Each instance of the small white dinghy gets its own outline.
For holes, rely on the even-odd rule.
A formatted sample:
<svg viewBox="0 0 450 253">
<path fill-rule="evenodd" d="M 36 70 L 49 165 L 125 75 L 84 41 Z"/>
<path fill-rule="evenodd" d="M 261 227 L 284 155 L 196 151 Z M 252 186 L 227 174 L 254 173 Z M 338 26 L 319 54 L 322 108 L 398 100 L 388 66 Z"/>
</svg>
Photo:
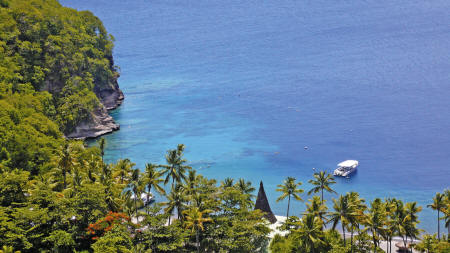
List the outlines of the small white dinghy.
<svg viewBox="0 0 450 253">
<path fill-rule="evenodd" d="M 334 171 L 334 175 L 337 176 L 347 177 L 348 176 L 356 170 L 359 164 L 359 162 L 355 160 L 347 160 L 338 164 L 338 168 Z"/>
</svg>

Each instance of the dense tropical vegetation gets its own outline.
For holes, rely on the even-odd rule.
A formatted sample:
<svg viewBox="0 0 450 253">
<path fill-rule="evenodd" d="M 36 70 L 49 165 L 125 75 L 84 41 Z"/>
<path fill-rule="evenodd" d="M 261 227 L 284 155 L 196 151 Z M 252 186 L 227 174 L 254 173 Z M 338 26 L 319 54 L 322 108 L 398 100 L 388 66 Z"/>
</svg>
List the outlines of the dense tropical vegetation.
<svg viewBox="0 0 450 253">
<path fill-rule="evenodd" d="M 181 180 L 167 180 L 167 187 L 171 189 L 167 194 L 165 202 L 153 203 L 147 199 L 154 194 L 165 194 L 163 177 L 171 172 L 180 171 L 184 164 L 182 145 L 173 150 L 168 150 L 168 158 L 175 151 L 177 159 L 167 159 L 167 164 L 159 165 L 148 164 L 145 171 L 137 170 L 132 162 L 125 159 L 113 164 L 106 164 L 102 161 L 100 147 L 85 147 L 82 142 L 66 142 L 61 148 L 61 152 L 55 156 L 48 171 L 34 176 L 24 169 L 2 168 L 0 183 L 0 244 L 25 252 L 33 252 L 37 249 L 60 252 L 90 250 L 96 252 L 185 252 L 197 251 L 234 252 L 254 252 L 266 250 L 269 229 L 261 211 L 253 210 L 252 195 L 243 190 L 239 182 L 250 183 L 242 180 L 232 185 L 218 185 L 216 181 L 197 175 L 193 169 L 189 168 L 189 173 L 177 174 Z"/>
<path fill-rule="evenodd" d="M 289 177 L 279 185 L 279 201 L 287 199 L 287 220 L 280 228 L 286 235 L 277 235 L 270 241 L 270 230 L 261 210 L 254 210 L 255 189 L 248 180 L 228 178 L 220 182 L 199 175 L 184 157 L 184 144 L 166 152 L 165 164 L 148 163 L 142 169 L 127 158 L 108 165 L 104 160 L 106 142 L 101 138 L 97 146 L 88 147 L 84 142 L 64 139 L 64 135 L 72 131 L 76 125 L 90 117 L 93 110 L 101 106 L 96 92 L 114 84 L 118 75 L 112 59 L 113 38 L 106 32 L 100 20 L 87 11 L 79 12 L 62 6 L 55 0 L 0 0 L 0 252 L 267 252 L 361 252 L 380 251 L 381 241 L 388 241 L 388 252 L 394 237 L 401 237 L 405 246 L 417 238 L 424 238 L 414 247 L 424 252 L 449 252 L 448 236 L 441 233 L 441 225 L 450 230 L 450 192 L 438 193 L 428 207 L 436 211 L 438 235 L 420 235 L 418 215 L 422 208 L 414 202 L 405 203 L 397 199 L 376 199 L 368 203 L 354 192 L 338 196 L 328 208 L 323 192 L 336 193 L 331 187 L 335 182 L 332 176 L 324 172 L 314 174 L 309 186 L 304 186 L 294 178 Z M 306 212 L 290 216 L 290 198 L 302 202 L 305 189 L 311 197 L 306 204 Z M 341 236 L 338 230 L 346 232 Z"/>
<path fill-rule="evenodd" d="M 101 105 L 94 91 L 98 93 L 115 85 L 118 75 L 112 59 L 113 37 L 107 33 L 100 20 L 88 11 L 78 11 L 63 7 L 55 0 L 1 0 L 0 5 L 0 95 L 2 122 L 5 129 L 12 130 L 19 124 L 18 131 L 8 131 L 9 135 L 0 139 L 1 146 L 11 146 L 17 144 L 20 148 L 25 145 L 22 139 L 30 136 L 38 142 L 36 146 L 44 142 L 42 134 L 53 137 L 60 135 L 56 129 L 66 134 L 71 132 L 77 124 L 91 117 L 91 113 Z M 12 162 L 16 162 L 15 154 L 11 154 Z"/>
<path fill-rule="evenodd" d="M 446 252 L 449 248 L 448 236 L 425 235 L 423 241 L 417 244 L 414 240 L 420 237 L 418 214 L 422 209 L 415 202 L 405 203 L 397 199 L 376 199 L 367 204 L 357 193 L 351 192 L 334 199 L 331 209 L 320 196 L 313 196 L 306 205 L 306 211 L 297 216 L 290 216 L 279 229 L 288 232 L 284 236 L 276 235 L 269 245 L 269 225 L 260 210 L 254 210 L 254 189 L 249 182 L 242 179 L 235 181 L 229 178 L 219 183 L 196 173 L 183 157 L 183 144 L 167 152 L 166 164 L 147 164 L 145 170 L 140 170 L 127 158 L 112 164 L 103 163 L 101 147 L 107 144 L 101 139 L 98 146 L 87 147 L 81 141 L 64 141 L 58 152 L 48 160 L 48 171 L 33 175 L 29 171 L 18 168 L 2 167 L 0 178 L 0 245 L 24 252 L 46 251 L 65 252 L 85 251 L 90 252 L 265 252 L 269 249 L 274 252 L 377 252 L 381 250 L 381 241 L 388 241 L 388 246 L 382 249 L 391 252 L 393 236 L 401 237 L 404 245 L 414 242 L 417 249 L 429 252 Z M 288 178 L 280 186 L 281 197 L 285 198 L 290 194 L 298 195 L 303 191 L 294 178 Z M 448 228 L 448 210 L 450 201 L 447 191 L 437 196 L 444 196 L 440 210 Z M 165 201 L 152 201 L 157 194 L 164 197 Z M 339 231 L 345 231 L 342 237 Z"/>
<path fill-rule="evenodd" d="M 306 205 L 306 211 L 299 216 L 290 216 L 281 228 L 289 232 L 284 236 L 276 235 L 269 246 L 273 252 L 393 252 L 392 241 L 394 237 L 400 237 L 402 248 L 416 249 L 422 252 L 450 252 L 450 241 L 448 235 L 423 235 L 423 240 L 418 242 L 422 231 L 417 227 L 419 223 L 418 214 L 422 209 L 416 202 L 404 202 L 396 198 L 382 200 L 377 198 L 368 204 L 355 192 L 350 192 L 333 199 L 332 209 L 328 208 L 322 194 L 318 181 L 328 181 L 332 177 L 324 172 L 314 173 L 315 180 L 309 180 L 313 187 L 309 192 L 320 193 L 320 196 L 313 196 Z M 429 207 L 446 214 L 444 218 L 438 218 L 438 230 L 442 219 L 447 222 L 445 226 L 448 228 L 448 212 L 450 208 L 450 200 L 447 189 L 444 194 L 438 193 Z M 385 248 L 381 248 L 381 240 L 386 242 Z M 334 192 L 329 186 L 327 191 Z M 285 183 L 292 180 L 288 178 Z M 336 230 L 340 225 L 340 231 Z"/>
</svg>

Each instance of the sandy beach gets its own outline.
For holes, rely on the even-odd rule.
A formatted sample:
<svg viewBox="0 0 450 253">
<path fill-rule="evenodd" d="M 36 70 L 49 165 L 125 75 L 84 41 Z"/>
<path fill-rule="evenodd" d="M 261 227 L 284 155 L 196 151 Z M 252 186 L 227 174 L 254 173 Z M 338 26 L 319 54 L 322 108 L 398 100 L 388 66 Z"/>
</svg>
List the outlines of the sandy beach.
<svg viewBox="0 0 450 253">
<path fill-rule="evenodd" d="M 272 231 L 268 236 L 272 239 L 276 234 L 285 235 L 287 234 L 287 231 L 282 231 L 278 230 L 278 227 L 282 225 L 286 220 L 286 216 L 274 216 L 277 218 L 277 222 L 273 224 L 270 224 L 269 227 Z M 394 238 L 392 241 L 392 250 L 393 252 L 397 252 L 398 248 L 394 245 L 399 242 L 403 243 L 402 239 L 400 238 Z M 386 252 L 387 247 L 388 243 L 387 241 L 381 241 L 380 246 L 380 248 L 384 250 Z M 347 233 L 346 232 L 346 237 L 349 238 L 351 234 Z M 419 251 L 413 250 L 413 253 L 419 253 Z M 419 240 L 415 240 L 416 243 Z"/>
</svg>

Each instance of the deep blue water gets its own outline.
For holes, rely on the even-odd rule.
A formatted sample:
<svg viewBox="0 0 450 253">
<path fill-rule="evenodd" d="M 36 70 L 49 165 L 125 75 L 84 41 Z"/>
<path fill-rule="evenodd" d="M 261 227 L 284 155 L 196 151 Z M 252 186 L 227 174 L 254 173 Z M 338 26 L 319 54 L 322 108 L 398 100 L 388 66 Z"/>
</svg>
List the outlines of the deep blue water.
<svg viewBox="0 0 450 253">
<path fill-rule="evenodd" d="M 450 0 L 429 1 L 415 0 L 393 1 L 229 1 L 107 0 L 62 0 L 62 4 L 81 10 L 89 10 L 102 19 L 107 29 L 116 38 L 114 54 L 115 62 L 121 69 L 120 85 L 126 96 L 124 104 L 112 114 L 121 125 L 121 130 L 108 136 L 107 160 L 111 162 L 123 157 L 130 157 L 141 169 L 146 162 L 162 163 L 165 151 L 182 142 L 187 146 L 186 157 L 201 174 L 219 179 L 229 177 L 250 179 L 255 185 L 262 179 L 275 214 L 285 214 L 286 202 L 276 203 L 276 186 L 287 176 L 293 176 L 302 181 L 305 189 L 309 189 L 308 181 L 316 168 L 332 171 L 338 162 L 348 159 L 360 160 L 359 172 L 350 179 L 339 180 L 335 188 L 339 193 L 355 190 L 368 200 L 378 197 L 394 196 L 407 201 L 417 200 L 424 208 L 421 227 L 431 232 L 436 231 L 435 214 L 426 207 L 437 191 L 442 191 L 450 185 L 450 52 Z M 291 214 L 304 210 L 304 203 L 293 203 Z"/>
</svg>

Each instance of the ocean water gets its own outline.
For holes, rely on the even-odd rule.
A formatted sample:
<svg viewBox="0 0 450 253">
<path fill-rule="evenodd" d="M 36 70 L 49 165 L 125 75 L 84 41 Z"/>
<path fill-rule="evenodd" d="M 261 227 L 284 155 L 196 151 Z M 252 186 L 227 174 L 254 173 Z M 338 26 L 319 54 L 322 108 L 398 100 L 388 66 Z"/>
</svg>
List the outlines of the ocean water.
<svg viewBox="0 0 450 253">
<path fill-rule="evenodd" d="M 430 232 L 436 232 L 436 214 L 427 207 L 435 193 L 450 186 L 450 11 L 450 0 L 429 1 L 415 0 L 381 1 L 271 1 L 137 0 L 131 1 L 109 0 L 61 0 L 62 4 L 80 10 L 89 10 L 102 19 L 107 29 L 116 39 L 114 53 L 115 62 L 121 69 L 120 85 L 126 97 L 123 105 L 112 113 L 122 130 L 107 136 L 106 159 L 111 162 L 128 157 L 142 169 L 147 162 L 163 163 L 165 151 L 183 142 L 187 147 L 185 156 L 199 173 L 220 180 L 227 177 L 244 178 L 253 182 L 256 188 L 262 179 L 273 211 L 284 216 L 287 202 L 275 202 L 278 194 L 274 189 L 289 175 L 302 181 L 306 192 L 315 167 L 332 172 L 338 162 L 348 159 L 360 160 L 359 171 L 350 179 L 338 179 L 334 189 L 340 193 L 357 190 L 367 201 L 377 197 L 395 197 L 408 201 L 418 201 L 423 207 L 420 227 Z M 294 202 L 290 213 L 297 214 L 305 209 L 303 202 Z M 329 206 L 334 195 L 326 194 Z"/>
</svg>

